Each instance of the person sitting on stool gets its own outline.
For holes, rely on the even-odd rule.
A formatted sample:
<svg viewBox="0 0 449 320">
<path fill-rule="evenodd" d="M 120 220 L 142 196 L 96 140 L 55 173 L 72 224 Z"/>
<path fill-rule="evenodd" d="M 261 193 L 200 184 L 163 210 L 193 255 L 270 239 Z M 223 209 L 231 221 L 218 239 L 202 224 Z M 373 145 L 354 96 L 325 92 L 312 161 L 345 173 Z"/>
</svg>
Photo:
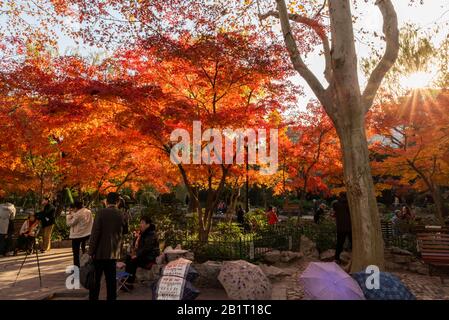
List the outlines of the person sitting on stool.
<svg viewBox="0 0 449 320">
<path fill-rule="evenodd" d="M 140 234 L 136 240 L 135 243 L 132 254 L 127 256 L 126 261 L 125 260 L 126 266 L 125 271 L 132 275 L 128 278 L 127 283 L 130 284 L 135 281 L 135 277 L 136 271 L 138 267 L 148 269 L 152 263 L 154 263 L 156 259 L 160 254 L 159 243 L 156 233 L 155 226 L 152 222 L 151 218 L 147 216 L 143 216 L 140 221 Z M 132 285 L 126 286 L 132 290 Z"/>
<path fill-rule="evenodd" d="M 33 249 L 33 245 L 35 241 L 36 234 L 39 226 L 39 222 L 35 217 L 34 213 L 31 213 L 28 218 L 23 224 L 19 233 L 19 236 L 17 240 L 17 245 L 14 251 L 14 255 L 17 255 L 18 251 L 22 250 L 27 252 L 27 254 L 31 254 Z"/>
</svg>

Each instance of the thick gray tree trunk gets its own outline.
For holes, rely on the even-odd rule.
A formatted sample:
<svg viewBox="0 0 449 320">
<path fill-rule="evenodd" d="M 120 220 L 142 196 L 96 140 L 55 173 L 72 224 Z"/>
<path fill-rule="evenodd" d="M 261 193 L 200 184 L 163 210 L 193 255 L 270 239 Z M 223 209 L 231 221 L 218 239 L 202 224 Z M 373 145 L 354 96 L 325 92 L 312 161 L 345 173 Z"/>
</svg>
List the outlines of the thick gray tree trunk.
<svg viewBox="0 0 449 320">
<path fill-rule="evenodd" d="M 310 86 L 332 120 L 339 136 L 343 155 L 344 175 L 351 215 L 353 236 L 353 259 L 350 271 L 360 271 L 371 265 L 377 265 L 380 269 L 384 269 L 384 247 L 379 216 L 370 167 L 364 121 L 365 116 L 372 104 L 375 96 L 383 78 L 396 60 L 399 48 L 399 37 L 397 17 L 393 6 L 390 0 L 379 0 L 375 1 L 382 14 L 384 22 L 383 26 L 386 42 L 386 49 L 384 55 L 370 76 L 368 83 L 363 93 L 360 88 L 358 76 L 357 59 L 350 4 L 350 0 L 329 0 L 328 5 L 331 27 L 331 47 L 325 30 L 316 23 L 311 23 L 311 19 L 297 14 L 289 14 L 284 0 L 276 0 L 278 12 L 269 12 L 260 18 L 272 16 L 280 19 L 285 44 L 294 67 Z M 326 61 L 324 74 L 329 85 L 326 89 L 305 64 L 300 55 L 290 24 L 290 20 L 299 23 L 308 25 L 315 31 L 322 41 L 324 54 Z"/>
</svg>

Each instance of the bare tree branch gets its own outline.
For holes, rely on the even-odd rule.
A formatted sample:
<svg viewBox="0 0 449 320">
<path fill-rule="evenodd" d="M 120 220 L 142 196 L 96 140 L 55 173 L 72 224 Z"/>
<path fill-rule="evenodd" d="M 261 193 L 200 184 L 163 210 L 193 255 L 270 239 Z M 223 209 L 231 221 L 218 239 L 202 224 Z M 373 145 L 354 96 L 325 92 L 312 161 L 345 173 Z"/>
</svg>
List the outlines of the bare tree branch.
<svg viewBox="0 0 449 320">
<path fill-rule="evenodd" d="M 293 21 L 299 23 L 306 25 L 315 31 L 315 32 L 320 38 L 322 42 L 325 59 L 325 68 L 324 75 L 326 79 L 330 84 L 331 80 L 332 71 L 331 66 L 331 59 L 329 39 L 328 38 L 324 27 L 313 19 L 301 15 L 295 14 L 288 14 L 288 18 Z M 274 11 L 270 11 L 264 14 L 260 15 L 259 14 L 259 18 L 263 20 L 271 16 L 280 19 L 279 12 Z M 325 1 L 324 5 L 327 3 Z"/>
<path fill-rule="evenodd" d="M 306 82 L 323 105 L 328 108 L 330 104 L 327 93 L 323 86 L 317 78 L 313 73 L 306 65 L 301 57 L 298 47 L 294 38 L 293 37 L 286 5 L 284 0 L 276 0 L 279 16 L 280 21 L 285 43 L 290 56 L 290 58 L 295 69 Z"/>
<path fill-rule="evenodd" d="M 383 31 L 385 35 L 386 49 L 382 58 L 376 67 L 372 72 L 362 96 L 362 102 L 365 112 L 367 112 L 371 106 L 378 90 L 384 77 L 394 64 L 398 56 L 399 48 L 399 35 L 397 15 L 391 0 L 376 0 L 376 4 L 379 8 L 383 17 Z"/>
</svg>

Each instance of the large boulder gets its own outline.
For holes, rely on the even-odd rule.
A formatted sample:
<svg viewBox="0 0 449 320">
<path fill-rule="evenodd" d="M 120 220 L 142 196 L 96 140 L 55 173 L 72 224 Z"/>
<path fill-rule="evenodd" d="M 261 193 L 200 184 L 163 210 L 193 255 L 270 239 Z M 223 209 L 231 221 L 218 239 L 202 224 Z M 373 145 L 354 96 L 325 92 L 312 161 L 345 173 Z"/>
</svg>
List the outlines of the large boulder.
<svg viewBox="0 0 449 320">
<path fill-rule="evenodd" d="M 408 269 L 413 272 L 423 275 L 429 275 L 429 266 L 421 262 L 417 261 L 415 262 L 413 262 L 408 265 Z"/>
<path fill-rule="evenodd" d="M 193 266 L 198 273 L 199 274 L 198 278 L 194 281 L 194 285 L 198 287 L 218 288 L 222 288 L 221 284 L 218 280 L 218 276 L 221 270 L 223 263 L 215 261 L 208 261 L 201 264 L 194 264 Z"/>
<path fill-rule="evenodd" d="M 325 251 L 320 254 L 320 260 L 323 261 L 329 262 L 334 260 L 335 258 L 335 250 L 331 249 Z"/>
<path fill-rule="evenodd" d="M 259 265 L 259 266 L 263 273 L 271 280 L 280 280 L 285 277 L 288 276 L 288 273 L 287 273 L 283 270 L 274 266 L 270 266 L 263 264 Z"/>
<path fill-rule="evenodd" d="M 419 261 L 415 261 L 417 262 L 411 262 L 408 266 L 408 270 L 412 272 L 419 273 L 418 271 L 424 272 L 424 274 L 428 274 L 425 272 L 428 271 L 428 267 L 423 263 Z"/>
<path fill-rule="evenodd" d="M 404 266 L 400 264 L 394 262 L 388 261 L 386 261 L 385 264 L 386 270 L 391 271 L 396 271 L 403 270 L 404 268 Z"/>
<path fill-rule="evenodd" d="M 297 259 L 299 259 L 303 257 L 303 255 L 301 252 L 283 251 L 281 253 L 280 261 L 283 262 L 288 263 Z"/>
<path fill-rule="evenodd" d="M 429 275 L 430 273 L 428 266 L 423 266 L 417 269 L 417 273 L 423 275 Z"/>
<path fill-rule="evenodd" d="M 402 249 L 398 247 L 391 247 L 390 250 L 391 253 L 397 255 L 413 256 L 413 255 L 410 251 L 403 249 Z"/>
<path fill-rule="evenodd" d="M 320 258 L 319 257 L 319 253 L 317 249 L 316 245 L 313 241 L 306 237 L 307 236 L 302 235 L 301 238 L 300 243 L 301 247 L 301 251 L 304 255 L 305 256 L 316 259 Z"/>
<path fill-rule="evenodd" d="M 393 255 L 393 259 L 392 259 L 394 263 L 403 264 L 407 264 L 411 262 L 412 262 L 412 256 L 404 255 Z"/>
<path fill-rule="evenodd" d="M 168 262 L 174 261 L 180 258 L 183 258 L 192 261 L 194 261 L 194 255 L 192 251 L 186 250 L 181 249 L 180 245 L 179 245 L 174 249 L 170 246 L 165 249 L 163 253 L 165 257 L 165 261 Z"/>
<path fill-rule="evenodd" d="M 281 259 L 281 252 L 278 250 L 271 250 L 273 251 L 269 251 L 264 254 L 264 260 L 269 263 L 275 263 L 280 261 Z"/>
<path fill-rule="evenodd" d="M 137 268 L 136 273 L 136 279 L 139 281 L 153 281 L 157 280 L 160 276 L 163 266 L 154 264 L 151 269 Z"/>
</svg>

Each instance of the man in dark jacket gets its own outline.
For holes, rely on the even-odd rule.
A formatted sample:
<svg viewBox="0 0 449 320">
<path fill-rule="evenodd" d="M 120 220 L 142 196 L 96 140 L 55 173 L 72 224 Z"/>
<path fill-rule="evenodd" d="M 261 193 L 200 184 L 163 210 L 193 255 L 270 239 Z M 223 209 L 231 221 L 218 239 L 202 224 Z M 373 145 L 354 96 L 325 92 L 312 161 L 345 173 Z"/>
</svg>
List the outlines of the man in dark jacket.
<svg viewBox="0 0 449 320">
<path fill-rule="evenodd" d="M 55 207 L 51 203 L 49 197 L 45 197 L 42 202 L 43 208 L 42 212 L 37 213 L 37 218 L 41 223 L 43 238 L 43 244 L 41 250 L 42 253 L 51 249 L 51 237 L 55 222 L 55 215 L 56 211 Z"/>
<path fill-rule="evenodd" d="M 120 258 L 120 254 L 123 235 L 128 232 L 128 224 L 126 219 L 122 212 L 117 208 L 120 198 L 118 193 L 112 192 L 107 195 L 106 204 L 107 208 L 100 210 L 95 217 L 89 244 L 89 255 L 93 258 L 95 269 L 95 286 L 89 291 L 89 300 L 98 300 L 100 291 L 102 274 L 105 274 L 107 290 L 107 300 L 116 300 L 116 260 Z"/>
<path fill-rule="evenodd" d="M 341 263 L 340 256 L 341 252 L 343 251 L 343 247 L 347 237 L 351 246 L 352 246 L 352 231 L 350 213 L 348 202 L 345 193 L 341 193 L 338 201 L 333 204 L 333 208 L 336 220 L 337 237 L 335 255 L 335 259 L 337 263 Z"/>
<path fill-rule="evenodd" d="M 140 223 L 140 234 L 136 240 L 134 247 L 132 251 L 132 254 L 127 256 L 126 263 L 126 271 L 131 275 L 127 282 L 134 283 L 136 271 L 138 267 L 148 269 L 160 254 L 159 243 L 156 233 L 155 227 L 151 220 L 148 216 L 142 216 Z M 127 286 L 128 288 L 132 288 L 132 286 Z"/>
</svg>

